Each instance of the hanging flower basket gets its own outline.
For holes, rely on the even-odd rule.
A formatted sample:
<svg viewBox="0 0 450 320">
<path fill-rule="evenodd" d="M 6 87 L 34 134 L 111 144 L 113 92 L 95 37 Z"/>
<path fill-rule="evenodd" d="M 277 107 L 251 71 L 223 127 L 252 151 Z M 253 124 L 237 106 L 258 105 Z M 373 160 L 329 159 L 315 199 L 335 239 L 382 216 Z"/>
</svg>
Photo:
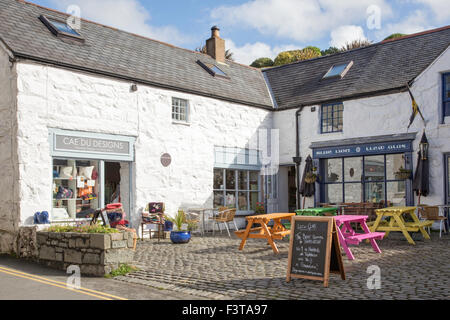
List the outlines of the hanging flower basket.
<svg viewBox="0 0 450 320">
<path fill-rule="evenodd" d="M 311 172 L 308 172 L 305 177 L 305 182 L 308 183 L 315 183 L 317 180 L 317 175 Z"/>
<path fill-rule="evenodd" d="M 401 167 L 396 173 L 395 171 L 395 178 L 398 180 L 406 180 L 411 178 L 412 171 L 408 169 L 405 169 Z"/>
</svg>

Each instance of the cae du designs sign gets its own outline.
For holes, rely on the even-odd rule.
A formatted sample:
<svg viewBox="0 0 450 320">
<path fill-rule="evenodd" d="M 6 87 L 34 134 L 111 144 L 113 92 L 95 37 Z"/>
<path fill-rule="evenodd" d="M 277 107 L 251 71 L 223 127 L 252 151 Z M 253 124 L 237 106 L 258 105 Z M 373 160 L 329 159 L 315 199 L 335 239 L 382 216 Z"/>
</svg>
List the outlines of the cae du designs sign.
<svg viewBox="0 0 450 320">
<path fill-rule="evenodd" d="M 130 137 L 119 136 L 80 132 L 76 132 L 54 129 L 50 131 L 52 148 L 52 155 L 57 156 L 74 156 L 83 157 L 96 159 L 133 161 L 134 138 Z"/>
</svg>

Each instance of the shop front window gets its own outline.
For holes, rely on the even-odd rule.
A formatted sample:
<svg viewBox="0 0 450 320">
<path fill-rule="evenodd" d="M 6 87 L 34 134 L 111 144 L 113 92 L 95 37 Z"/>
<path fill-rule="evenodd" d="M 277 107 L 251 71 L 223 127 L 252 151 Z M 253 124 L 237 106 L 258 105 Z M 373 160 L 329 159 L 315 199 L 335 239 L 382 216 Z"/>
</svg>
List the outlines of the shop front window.
<svg viewBox="0 0 450 320">
<path fill-rule="evenodd" d="M 88 218 L 99 206 L 99 161 L 83 160 L 71 160 L 53 159 L 53 201 L 52 220 L 64 220 L 82 218 Z"/>
<path fill-rule="evenodd" d="M 259 171 L 223 169 L 216 168 L 214 171 L 214 182 L 213 186 L 214 188 L 213 192 L 214 196 L 214 207 L 226 206 L 238 209 L 238 211 L 251 211 L 255 210 L 260 194 Z"/>
<path fill-rule="evenodd" d="M 400 180 L 396 175 L 400 168 L 405 168 L 405 158 L 404 154 L 391 154 L 387 155 L 382 155 L 340 158 L 326 159 L 322 160 L 324 172 L 323 177 L 324 190 L 323 202 L 331 203 L 350 202 L 381 202 L 401 206 L 406 204 L 406 185 L 405 180 Z"/>
</svg>

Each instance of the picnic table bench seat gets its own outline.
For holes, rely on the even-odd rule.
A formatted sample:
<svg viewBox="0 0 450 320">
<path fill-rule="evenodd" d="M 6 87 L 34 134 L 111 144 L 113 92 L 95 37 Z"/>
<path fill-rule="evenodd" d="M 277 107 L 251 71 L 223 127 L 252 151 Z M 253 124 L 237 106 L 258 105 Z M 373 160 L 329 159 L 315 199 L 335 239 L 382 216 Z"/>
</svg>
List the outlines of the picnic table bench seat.
<svg viewBox="0 0 450 320">
<path fill-rule="evenodd" d="M 356 235 L 346 237 L 346 239 L 347 243 L 352 244 L 358 244 L 364 240 L 374 239 L 378 240 L 382 240 L 385 234 L 384 232 L 369 232 L 371 233 L 359 234 L 354 234 Z"/>
</svg>

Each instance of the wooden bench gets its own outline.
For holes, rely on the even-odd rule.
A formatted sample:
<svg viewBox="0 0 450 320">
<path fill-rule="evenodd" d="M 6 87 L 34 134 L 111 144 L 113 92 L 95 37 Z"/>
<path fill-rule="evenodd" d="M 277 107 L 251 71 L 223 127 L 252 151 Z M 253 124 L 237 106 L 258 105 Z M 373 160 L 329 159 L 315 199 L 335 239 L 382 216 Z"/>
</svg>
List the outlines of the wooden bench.
<svg viewBox="0 0 450 320">
<path fill-rule="evenodd" d="M 369 232 L 371 233 L 352 235 L 354 236 L 348 236 L 346 239 L 346 241 L 350 244 L 358 244 L 364 240 L 368 240 L 373 239 L 378 240 L 382 240 L 385 234 L 384 232 Z"/>
</svg>

